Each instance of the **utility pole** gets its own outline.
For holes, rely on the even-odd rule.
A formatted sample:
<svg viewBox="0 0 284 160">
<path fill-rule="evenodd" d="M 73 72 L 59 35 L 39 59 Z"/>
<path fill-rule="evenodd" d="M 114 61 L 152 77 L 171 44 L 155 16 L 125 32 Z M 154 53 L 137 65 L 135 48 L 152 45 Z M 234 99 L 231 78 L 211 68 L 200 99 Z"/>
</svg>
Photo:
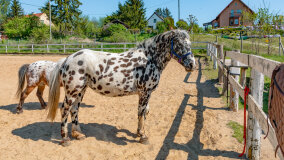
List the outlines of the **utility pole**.
<svg viewBox="0 0 284 160">
<path fill-rule="evenodd" d="M 178 22 L 180 19 L 180 0 L 178 0 Z"/>
<path fill-rule="evenodd" d="M 51 5 L 50 0 L 49 1 L 49 18 L 50 32 L 50 41 L 52 38 L 51 25 L 52 21 L 51 23 Z"/>
</svg>

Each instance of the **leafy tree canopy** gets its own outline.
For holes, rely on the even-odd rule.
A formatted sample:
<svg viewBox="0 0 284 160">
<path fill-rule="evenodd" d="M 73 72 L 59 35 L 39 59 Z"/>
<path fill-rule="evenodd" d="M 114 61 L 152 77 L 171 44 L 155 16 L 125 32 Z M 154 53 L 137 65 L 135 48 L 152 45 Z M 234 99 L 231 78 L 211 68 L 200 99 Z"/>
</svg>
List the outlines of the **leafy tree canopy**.
<svg viewBox="0 0 284 160">
<path fill-rule="evenodd" d="M 106 23 L 111 21 L 117 19 L 123 22 L 128 25 L 131 29 L 136 29 L 134 28 L 142 29 L 146 27 L 147 23 L 145 16 L 146 10 L 145 11 L 143 0 L 125 0 L 127 1 L 123 4 L 119 3 L 118 6 L 118 10 L 111 15 L 106 17 L 105 22 Z"/>
<path fill-rule="evenodd" d="M 24 15 L 24 11 L 21 6 L 19 1 L 17 0 L 13 0 L 11 5 L 10 14 L 9 12 L 9 17 L 17 17 L 22 16 Z"/>
<path fill-rule="evenodd" d="M 162 17 L 164 18 L 171 17 L 172 19 L 172 16 L 170 10 L 167 8 L 162 8 L 164 9 L 158 8 L 155 10 L 156 14 L 157 14 Z"/>
</svg>

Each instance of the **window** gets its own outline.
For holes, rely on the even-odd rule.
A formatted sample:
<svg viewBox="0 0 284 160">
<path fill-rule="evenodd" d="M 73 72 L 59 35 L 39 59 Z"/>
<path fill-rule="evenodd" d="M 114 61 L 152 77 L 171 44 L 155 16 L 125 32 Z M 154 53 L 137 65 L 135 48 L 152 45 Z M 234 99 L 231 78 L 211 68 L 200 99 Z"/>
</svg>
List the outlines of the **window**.
<svg viewBox="0 0 284 160">
<path fill-rule="evenodd" d="M 239 20 L 237 19 L 235 19 L 234 24 L 237 25 L 239 24 Z"/>
<path fill-rule="evenodd" d="M 214 27 L 218 27 L 218 22 L 215 22 L 214 25 Z"/>
<path fill-rule="evenodd" d="M 234 16 L 234 10 L 231 10 L 231 16 Z"/>
<path fill-rule="evenodd" d="M 40 21 L 43 25 L 44 21 L 44 20 L 40 20 Z"/>
<path fill-rule="evenodd" d="M 154 19 L 154 23 L 156 23 L 156 19 Z"/>
<path fill-rule="evenodd" d="M 230 19 L 230 25 L 233 25 L 233 19 Z"/>
<path fill-rule="evenodd" d="M 242 10 L 237 10 L 237 13 L 241 14 L 242 12 Z"/>
</svg>

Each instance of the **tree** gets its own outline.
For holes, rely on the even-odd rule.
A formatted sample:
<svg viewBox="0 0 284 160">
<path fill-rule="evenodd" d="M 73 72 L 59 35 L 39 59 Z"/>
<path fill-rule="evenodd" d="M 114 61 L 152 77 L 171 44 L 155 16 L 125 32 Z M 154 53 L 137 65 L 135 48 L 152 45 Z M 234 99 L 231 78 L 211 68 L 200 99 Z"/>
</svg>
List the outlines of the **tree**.
<svg viewBox="0 0 284 160">
<path fill-rule="evenodd" d="M 174 23 L 174 19 L 170 17 L 168 17 L 163 20 L 165 21 L 161 21 L 156 24 L 157 29 L 159 33 L 164 33 L 162 32 L 168 31 L 175 28 Z"/>
<path fill-rule="evenodd" d="M 25 15 L 24 14 L 24 12 L 21 6 L 19 1 L 17 0 L 13 0 L 11 5 L 11 9 L 10 12 L 9 17 L 17 17 Z"/>
<path fill-rule="evenodd" d="M 52 0 L 50 1 L 54 3 L 51 8 L 52 12 L 51 20 L 55 20 L 53 22 L 59 27 L 59 31 L 62 32 L 68 32 L 73 31 L 76 27 L 77 22 L 75 21 L 79 20 L 79 16 L 80 16 L 82 12 L 79 9 L 79 8 L 82 3 L 78 0 Z M 49 18 L 49 4 L 46 3 L 44 7 L 40 8 L 41 11 L 47 14 Z"/>
<path fill-rule="evenodd" d="M 0 30 L 2 30 L 2 24 L 6 22 L 8 14 L 9 14 L 10 6 L 10 0 L 0 0 Z"/>
<path fill-rule="evenodd" d="M 156 14 L 157 14 L 162 17 L 164 18 L 171 17 L 172 19 L 172 16 L 170 10 L 167 8 L 162 8 L 164 9 L 158 8 L 155 10 Z"/>
<path fill-rule="evenodd" d="M 40 25 L 39 18 L 35 16 L 32 16 L 28 17 L 16 17 L 10 20 L 6 23 L 4 25 L 4 30 L 6 35 L 10 38 L 26 38 L 30 36 L 30 34 L 34 28 L 36 28 Z"/>
<path fill-rule="evenodd" d="M 186 21 L 185 21 L 181 19 L 182 20 L 179 20 L 176 24 L 177 28 L 184 29 L 184 30 L 188 30 L 189 26 Z"/>
<path fill-rule="evenodd" d="M 143 0 L 126 0 L 126 1 L 123 5 L 120 3 L 119 2 L 118 9 L 118 10 L 111 15 L 106 17 L 105 22 L 106 23 L 111 21 L 117 19 L 123 22 L 128 25 L 131 29 L 137 29 L 135 28 L 141 29 L 145 28 L 147 24 L 147 22 L 145 17 L 146 9 L 145 11 Z"/>
<path fill-rule="evenodd" d="M 197 18 L 193 15 L 189 15 L 189 17 L 187 18 L 189 22 L 189 30 L 192 34 L 194 26 L 197 26 L 195 25 L 199 26 L 197 25 L 198 21 Z"/>
</svg>

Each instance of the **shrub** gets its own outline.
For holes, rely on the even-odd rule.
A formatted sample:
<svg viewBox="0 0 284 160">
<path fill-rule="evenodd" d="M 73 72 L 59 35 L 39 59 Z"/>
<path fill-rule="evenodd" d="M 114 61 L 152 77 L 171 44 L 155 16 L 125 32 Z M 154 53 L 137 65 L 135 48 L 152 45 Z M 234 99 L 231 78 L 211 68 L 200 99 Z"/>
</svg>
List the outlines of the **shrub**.
<svg viewBox="0 0 284 160">
<path fill-rule="evenodd" d="M 125 26 L 124 26 L 121 24 L 109 24 L 109 26 L 105 26 L 105 29 L 103 29 L 102 34 L 102 36 L 106 37 L 111 36 L 116 32 L 125 32 L 126 30 Z"/>
<path fill-rule="evenodd" d="M 126 31 L 121 31 L 117 32 L 114 32 L 111 36 L 107 37 L 104 38 L 104 41 L 111 42 L 134 42 L 135 40 L 134 36 L 130 33 Z"/>
<path fill-rule="evenodd" d="M 30 37 L 34 42 L 39 43 L 43 43 L 47 40 L 49 39 L 49 27 L 43 24 L 44 25 L 42 25 L 39 27 L 33 28 L 31 32 Z"/>
<path fill-rule="evenodd" d="M 188 30 L 189 28 L 188 24 L 183 20 L 179 20 L 176 24 L 177 28 L 184 29 L 184 30 Z"/>
<path fill-rule="evenodd" d="M 164 22 L 160 21 L 161 22 L 157 22 L 156 27 L 158 31 L 158 33 L 162 33 L 168 30 L 167 28 L 168 28 Z"/>
</svg>

